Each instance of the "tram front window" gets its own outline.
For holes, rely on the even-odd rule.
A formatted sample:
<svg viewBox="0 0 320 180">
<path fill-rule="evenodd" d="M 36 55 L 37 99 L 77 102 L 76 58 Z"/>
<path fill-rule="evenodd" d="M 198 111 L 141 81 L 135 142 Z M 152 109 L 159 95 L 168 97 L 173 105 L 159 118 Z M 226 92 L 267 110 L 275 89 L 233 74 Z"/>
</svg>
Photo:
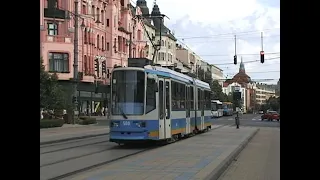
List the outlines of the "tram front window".
<svg viewBox="0 0 320 180">
<path fill-rule="evenodd" d="M 113 72 L 112 79 L 112 115 L 122 115 L 126 118 L 126 115 L 142 115 L 144 112 L 144 100 L 145 74 L 143 71 L 131 70 L 119 70 Z"/>
<path fill-rule="evenodd" d="M 217 111 L 217 104 L 216 103 L 212 103 L 211 106 L 211 110 L 213 111 Z"/>
</svg>

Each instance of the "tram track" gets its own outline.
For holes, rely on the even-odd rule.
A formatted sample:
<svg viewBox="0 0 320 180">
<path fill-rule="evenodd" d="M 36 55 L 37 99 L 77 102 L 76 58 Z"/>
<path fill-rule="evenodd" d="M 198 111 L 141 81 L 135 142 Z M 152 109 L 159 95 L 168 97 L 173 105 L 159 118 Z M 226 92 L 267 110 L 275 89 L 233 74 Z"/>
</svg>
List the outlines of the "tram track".
<svg viewBox="0 0 320 180">
<path fill-rule="evenodd" d="M 51 180 L 58 180 L 65 179 L 67 178 L 86 171 L 106 165 L 116 161 L 124 159 L 129 157 L 132 156 L 155 149 L 164 146 L 161 144 L 156 144 L 152 145 L 148 145 L 132 147 L 128 146 L 115 146 L 98 151 L 88 153 L 77 156 L 72 157 L 62 160 L 42 165 L 40 168 L 50 168 L 50 166 L 53 166 L 58 165 L 62 163 L 67 163 L 71 161 L 76 161 L 80 159 L 92 157 L 92 159 L 94 159 L 94 155 L 99 156 L 103 153 L 109 152 L 106 154 L 110 154 L 117 153 L 117 151 L 124 151 L 126 152 L 122 155 L 114 158 L 104 158 L 108 160 L 102 160 L 101 162 L 93 163 L 90 165 L 85 166 L 81 168 L 75 169 L 69 172 L 63 173 L 60 174 L 46 179 Z M 231 123 L 212 128 L 211 130 L 215 130 L 223 127 L 231 125 Z M 172 143 L 175 143 L 189 138 L 184 138 L 177 141 L 173 142 Z M 166 144 L 163 145 L 167 145 L 172 144 L 170 143 Z"/>
<path fill-rule="evenodd" d="M 82 147 L 93 145 L 99 144 L 107 142 L 110 142 L 107 140 L 103 140 L 105 141 L 101 141 L 92 143 L 88 143 L 86 144 L 73 146 L 64 148 L 57 149 L 43 152 L 40 153 L 40 155 L 45 154 L 56 152 L 62 151 L 65 150 L 77 148 Z"/>
</svg>

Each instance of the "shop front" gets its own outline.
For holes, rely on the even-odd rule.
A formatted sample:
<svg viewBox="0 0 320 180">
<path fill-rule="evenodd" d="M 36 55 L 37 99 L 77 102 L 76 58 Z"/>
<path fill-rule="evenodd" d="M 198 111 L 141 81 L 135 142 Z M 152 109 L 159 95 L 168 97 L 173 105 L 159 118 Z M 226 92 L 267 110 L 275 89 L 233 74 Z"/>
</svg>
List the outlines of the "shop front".
<svg viewBox="0 0 320 180">
<path fill-rule="evenodd" d="M 107 107 L 108 102 L 107 98 L 110 91 L 110 86 L 106 85 L 91 83 L 86 83 L 80 82 L 82 83 L 78 83 L 78 107 L 80 115 L 89 115 L 94 116 L 105 115 L 102 113 L 105 107 Z M 69 94 L 68 97 L 72 97 L 73 91 L 72 92 L 73 88 L 71 81 L 60 81 L 60 83 L 63 87 L 65 91 L 65 92 Z"/>
</svg>

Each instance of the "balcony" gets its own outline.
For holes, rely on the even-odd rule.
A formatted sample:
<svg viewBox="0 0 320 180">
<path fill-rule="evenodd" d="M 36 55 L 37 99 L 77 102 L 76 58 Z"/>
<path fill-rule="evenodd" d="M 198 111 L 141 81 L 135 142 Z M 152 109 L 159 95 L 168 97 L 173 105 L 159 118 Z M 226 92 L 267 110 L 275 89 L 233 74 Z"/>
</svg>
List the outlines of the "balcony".
<svg viewBox="0 0 320 180">
<path fill-rule="evenodd" d="M 54 36 L 47 35 L 46 40 L 48 42 L 63 43 L 73 43 L 71 37 L 61 36 L 58 35 Z"/>
<path fill-rule="evenodd" d="M 189 55 L 189 59 L 190 63 L 195 64 L 195 57 L 191 52 Z"/>
<path fill-rule="evenodd" d="M 44 17 L 51 18 L 62 19 L 66 19 L 66 11 L 64 10 L 59 9 L 55 8 L 44 8 Z"/>
</svg>

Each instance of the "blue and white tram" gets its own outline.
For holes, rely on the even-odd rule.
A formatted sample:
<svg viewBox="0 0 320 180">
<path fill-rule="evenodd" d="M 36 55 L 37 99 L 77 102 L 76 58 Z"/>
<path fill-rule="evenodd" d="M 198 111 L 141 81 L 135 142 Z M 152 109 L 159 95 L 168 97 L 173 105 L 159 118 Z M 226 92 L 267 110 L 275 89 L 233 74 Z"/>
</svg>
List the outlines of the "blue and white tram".
<svg viewBox="0 0 320 180">
<path fill-rule="evenodd" d="M 162 140 L 171 141 L 187 135 L 198 133 L 210 129 L 212 124 L 211 113 L 211 103 L 210 99 L 211 91 L 209 84 L 169 69 L 160 67 L 150 66 L 145 66 L 145 68 L 137 67 L 127 67 L 115 68 L 112 73 L 111 90 L 112 104 L 110 118 L 110 141 L 120 144 L 149 140 L 153 140 L 158 141 Z"/>
</svg>

